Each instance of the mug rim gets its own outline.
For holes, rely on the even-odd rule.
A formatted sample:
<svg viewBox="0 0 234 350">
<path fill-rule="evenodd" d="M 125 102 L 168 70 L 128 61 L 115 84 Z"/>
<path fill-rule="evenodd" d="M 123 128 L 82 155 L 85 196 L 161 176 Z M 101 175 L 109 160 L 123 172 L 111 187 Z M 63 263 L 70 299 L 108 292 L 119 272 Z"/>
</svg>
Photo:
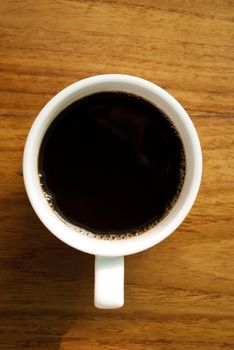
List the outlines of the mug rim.
<svg viewBox="0 0 234 350">
<path fill-rule="evenodd" d="M 37 215 L 44 225 L 58 238 L 67 244 L 81 251 L 95 255 L 106 256 L 118 256 L 127 255 L 139 252 L 149 248 L 155 245 L 170 235 L 180 225 L 187 215 L 191 208 L 196 198 L 200 185 L 202 173 L 202 157 L 201 148 L 198 136 L 194 126 L 190 118 L 184 109 L 175 98 L 165 90 L 149 81 L 134 76 L 119 74 L 106 74 L 102 75 L 98 75 L 83 79 L 72 84 L 62 90 L 51 99 L 42 109 L 36 118 L 29 132 L 24 149 L 23 162 L 23 174 L 26 191 L 32 206 Z M 187 141 L 185 140 L 186 146 L 189 151 L 185 151 L 186 158 L 193 166 L 193 170 L 188 176 L 191 180 L 187 187 L 187 193 L 184 199 L 179 197 L 176 203 L 165 218 L 147 231 L 138 235 L 123 239 L 113 239 L 109 240 L 97 238 L 89 235 L 86 230 L 69 225 L 64 221 L 51 209 L 42 192 L 39 180 L 39 176 L 37 167 L 39 148 L 45 132 L 52 121 L 59 113 L 63 109 L 76 100 L 95 91 L 100 91 L 101 86 L 107 86 L 112 87 L 113 92 L 113 86 L 120 87 L 114 91 L 132 91 L 133 88 L 147 94 L 152 95 L 152 99 L 157 97 L 158 101 L 162 104 L 162 109 L 167 113 L 166 109 L 170 110 L 171 115 L 176 115 L 175 119 L 187 133 Z M 183 141 L 183 135 L 181 137 Z"/>
</svg>

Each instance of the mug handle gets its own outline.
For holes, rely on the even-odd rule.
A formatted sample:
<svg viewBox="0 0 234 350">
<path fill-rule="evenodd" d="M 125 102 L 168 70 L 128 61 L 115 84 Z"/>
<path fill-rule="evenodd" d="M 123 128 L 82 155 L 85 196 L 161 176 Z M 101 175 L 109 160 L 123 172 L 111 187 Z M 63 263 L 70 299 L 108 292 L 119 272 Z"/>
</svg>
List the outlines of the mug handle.
<svg viewBox="0 0 234 350">
<path fill-rule="evenodd" d="M 124 305 L 124 256 L 116 257 L 111 257 L 95 256 L 95 280 L 94 299 L 95 307 L 103 309 L 110 309 L 119 308 Z"/>
</svg>

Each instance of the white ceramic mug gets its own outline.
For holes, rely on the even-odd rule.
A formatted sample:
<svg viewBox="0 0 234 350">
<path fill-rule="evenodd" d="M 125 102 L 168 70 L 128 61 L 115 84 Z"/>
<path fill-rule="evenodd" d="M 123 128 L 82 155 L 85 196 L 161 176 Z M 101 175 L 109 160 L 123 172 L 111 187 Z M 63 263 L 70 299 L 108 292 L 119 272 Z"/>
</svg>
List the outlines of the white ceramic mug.
<svg viewBox="0 0 234 350">
<path fill-rule="evenodd" d="M 108 74 L 91 77 L 77 82 L 67 87 L 51 99 L 41 111 L 34 122 L 28 136 L 24 151 L 23 166 L 24 182 L 29 199 L 36 213 L 44 225 L 58 238 L 69 245 L 81 251 L 95 255 L 95 305 L 100 308 L 117 308 L 122 306 L 124 302 L 124 256 L 145 250 L 157 244 L 171 234 L 183 221 L 193 205 L 199 189 L 202 171 L 202 155 L 198 136 L 191 120 L 183 108 L 171 95 L 161 88 L 150 82 L 133 76 L 114 74 Z M 186 173 L 182 190 L 175 204 L 166 217 L 152 228 L 137 236 L 119 240 L 108 240 L 91 237 L 84 229 L 75 230 L 60 219 L 49 205 L 42 191 L 39 180 L 38 167 L 38 155 L 43 136 L 51 123 L 61 111 L 76 100 L 87 95 L 104 91 L 120 91 L 134 94 L 144 98 L 159 107 L 172 121 L 179 133 L 185 149 L 186 165 Z"/>
</svg>

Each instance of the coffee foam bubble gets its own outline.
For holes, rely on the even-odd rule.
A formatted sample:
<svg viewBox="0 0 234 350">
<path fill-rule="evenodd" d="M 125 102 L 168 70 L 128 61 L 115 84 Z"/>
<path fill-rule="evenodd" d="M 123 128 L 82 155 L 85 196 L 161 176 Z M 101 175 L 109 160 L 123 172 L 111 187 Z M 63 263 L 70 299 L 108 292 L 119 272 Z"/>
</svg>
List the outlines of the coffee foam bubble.
<svg viewBox="0 0 234 350">
<path fill-rule="evenodd" d="M 47 202 L 52 209 L 54 208 L 54 205 L 53 196 L 49 194 L 47 190 L 46 191 L 43 179 L 45 178 L 43 176 L 40 172 L 39 175 L 39 180 L 42 191 L 43 194 Z"/>
</svg>

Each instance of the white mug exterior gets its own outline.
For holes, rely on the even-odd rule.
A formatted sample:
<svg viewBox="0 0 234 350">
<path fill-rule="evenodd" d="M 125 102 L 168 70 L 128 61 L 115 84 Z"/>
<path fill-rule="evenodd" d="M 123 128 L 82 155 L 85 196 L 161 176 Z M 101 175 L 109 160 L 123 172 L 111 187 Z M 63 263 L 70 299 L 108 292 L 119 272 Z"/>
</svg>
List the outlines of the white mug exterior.
<svg viewBox="0 0 234 350">
<path fill-rule="evenodd" d="M 91 77 L 77 82 L 64 89 L 51 99 L 40 112 L 33 124 L 29 133 L 24 150 L 23 165 L 24 182 L 29 199 L 36 213 L 45 226 L 56 236 L 61 240 L 71 246 L 84 252 L 98 256 L 109 257 L 119 257 L 139 252 L 149 248 L 160 242 L 172 233 L 183 221 L 193 205 L 199 189 L 202 172 L 202 158 L 201 149 L 197 133 L 191 120 L 181 105 L 166 91 L 154 84 L 143 79 L 127 75 L 115 74 L 109 74 Z M 177 129 L 183 142 L 186 160 L 186 171 L 184 184 L 180 195 L 175 204 L 166 217 L 152 228 L 138 236 L 133 237 L 120 240 L 109 240 L 96 238 L 83 229 L 76 229 L 71 225 L 69 225 L 58 216 L 49 205 L 44 195 L 40 184 L 38 170 L 38 158 L 41 142 L 46 131 L 51 123 L 62 110 L 76 100 L 90 94 L 102 91 L 121 91 L 135 94 L 142 97 L 156 105 L 170 118 Z"/>
</svg>

